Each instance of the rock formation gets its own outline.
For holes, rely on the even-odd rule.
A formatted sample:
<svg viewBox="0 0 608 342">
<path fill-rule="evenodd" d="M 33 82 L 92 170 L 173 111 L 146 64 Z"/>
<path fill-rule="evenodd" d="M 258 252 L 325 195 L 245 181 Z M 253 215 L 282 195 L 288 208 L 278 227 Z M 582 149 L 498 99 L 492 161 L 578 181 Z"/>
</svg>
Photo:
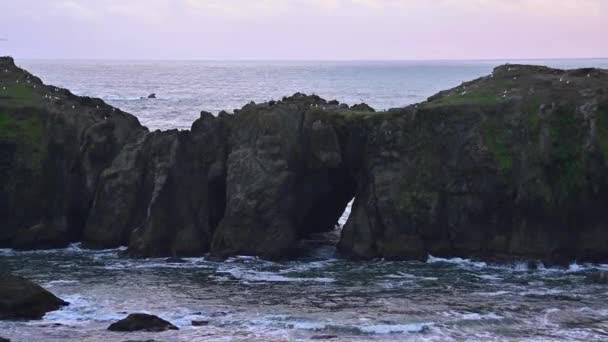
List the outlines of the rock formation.
<svg viewBox="0 0 608 342">
<path fill-rule="evenodd" d="M 178 328 L 169 322 L 162 319 L 156 316 L 142 313 L 129 314 L 126 318 L 112 324 L 107 329 L 111 331 L 122 332 L 133 332 L 137 331 L 158 332 L 169 330 L 179 330 Z"/>
<path fill-rule="evenodd" d="M 19 248 L 55 248 L 76 240 L 100 248 L 128 245 L 131 256 L 174 256 L 250 254 L 273 258 L 292 255 L 296 242 L 309 234 L 331 230 L 349 201 L 355 197 L 352 213 L 342 233 L 339 250 L 350 258 L 425 258 L 428 254 L 492 259 L 531 258 L 555 262 L 608 260 L 608 215 L 603 210 L 608 200 L 608 71 L 596 69 L 560 70 L 537 66 L 509 65 L 499 67 L 490 75 L 440 93 L 419 104 L 378 113 L 366 104 L 351 106 L 302 94 L 260 104 L 251 103 L 232 114 L 222 113 L 216 117 L 204 111 L 189 131 L 148 132 L 134 117 L 95 99 L 77 97 L 64 90 L 43 85 L 39 79 L 16 67 L 9 57 L 0 59 L 0 177 L 0 246 Z"/>
<path fill-rule="evenodd" d="M 428 255 L 481 257 L 486 259 L 535 258 L 553 262 L 577 260 L 599 261 L 608 259 L 608 215 L 604 214 L 608 198 L 607 158 L 608 154 L 608 71 L 588 69 L 566 71 L 534 66 L 508 65 L 496 68 L 493 74 L 432 96 L 427 102 L 374 117 L 374 124 L 366 125 L 364 150 L 357 178 L 358 189 L 351 217 L 345 227 L 340 244 L 340 251 L 355 257 L 424 258 Z"/>
<path fill-rule="evenodd" d="M 35 319 L 40 319 L 48 312 L 57 310 L 64 306 L 68 305 L 68 303 L 58 298 L 38 285 L 22 277 L 6 274 L 0 274 L 0 320 Z"/>
</svg>

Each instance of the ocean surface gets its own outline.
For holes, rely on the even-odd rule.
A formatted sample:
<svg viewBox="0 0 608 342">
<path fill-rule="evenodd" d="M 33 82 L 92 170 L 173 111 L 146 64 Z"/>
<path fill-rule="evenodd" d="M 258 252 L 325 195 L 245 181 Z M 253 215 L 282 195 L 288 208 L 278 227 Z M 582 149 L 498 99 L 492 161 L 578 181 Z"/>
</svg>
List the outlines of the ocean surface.
<svg viewBox="0 0 608 342">
<path fill-rule="evenodd" d="M 433 94 L 490 73 L 495 66 L 509 62 L 547 65 L 560 68 L 591 67 L 608 68 L 608 59 L 566 60 L 465 61 L 435 61 L 425 62 L 415 61 L 393 62 L 342 62 L 212 61 L 64 61 L 22 60 L 16 59 L 17 64 L 42 78 L 45 83 L 68 88 L 75 94 L 101 98 L 113 105 L 139 117 L 140 121 L 151 129 L 189 129 L 201 110 L 217 113 L 222 110 L 230 111 L 240 108 L 251 101 L 260 102 L 275 100 L 299 92 L 318 95 L 328 100 L 335 99 L 350 105 L 365 102 L 380 111 L 423 101 Z M 157 99 L 147 99 L 148 94 L 156 93 Z"/>
<path fill-rule="evenodd" d="M 251 257 L 233 257 L 222 263 L 202 258 L 188 258 L 182 263 L 171 263 L 164 259 L 131 259 L 123 255 L 124 248 L 96 251 L 83 249 L 78 243 L 61 250 L 20 252 L 8 249 L 0 250 L 0 269 L 31 278 L 72 305 L 48 314 L 41 321 L 22 322 L 0 321 L 0 335 L 15 341 L 117 341 L 153 339 L 159 341 L 304 341 L 324 339 L 339 341 L 608 341 L 608 286 L 588 281 L 592 273 L 608 269 L 608 265 L 574 263 L 565 268 L 554 268 L 535 263 L 493 264 L 467 259 L 443 259 L 430 256 L 425 262 L 376 260 L 366 262 L 345 260 L 335 253 L 339 229 L 301 242 L 306 254 L 295 260 L 269 261 Z M 98 97 L 135 115 L 151 129 L 188 128 L 201 110 L 216 112 L 238 108 L 250 101 L 267 101 L 300 91 L 351 104 L 363 101 L 380 110 L 418 102 L 439 91 L 491 72 L 492 68 L 505 61 L 446 62 L 206 62 L 84 61 L 16 61 L 48 83 L 65 87 L 77 94 Z M 155 314 L 174 323 L 181 330 L 159 333 L 116 333 L 105 330 L 111 323 L 135 311 Z M 524 62 L 565 68 L 591 66 L 608 68 L 608 60 L 549 60 Z M 193 327 L 191 320 L 208 320 L 207 326 Z M 156 92 L 158 99 L 140 99 Z M 348 208 L 341 220 L 342 225 L 350 214 Z"/>
</svg>

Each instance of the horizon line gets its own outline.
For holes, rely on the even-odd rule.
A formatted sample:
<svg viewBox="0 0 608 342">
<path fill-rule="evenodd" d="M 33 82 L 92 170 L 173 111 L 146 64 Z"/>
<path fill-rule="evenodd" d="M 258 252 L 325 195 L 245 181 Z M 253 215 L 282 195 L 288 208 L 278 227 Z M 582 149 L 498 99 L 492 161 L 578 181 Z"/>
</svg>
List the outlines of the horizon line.
<svg viewBox="0 0 608 342">
<path fill-rule="evenodd" d="M 295 59 L 287 58 L 283 59 L 277 58 L 227 58 L 223 59 L 219 58 L 119 58 L 115 57 L 105 58 L 76 57 L 78 58 L 69 57 L 53 58 L 55 57 L 45 58 L 17 57 L 9 55 L 4 55 L 17 60 L 44 61 L 131 61 L 135 62 L 142 61 L 147 61 L 160 62 L 164 61 L 179 62 L 183 61 L 218 62 L 483 62 L 506 61 L 551 61 L 564 60 L 562 61 L 575 60 L 607 60 L 608 56 L 600 57 L 521 57 L 511 58 L 507 57 L 491 58 L 455 58 L 451 59 L 447 58 L 411 59 L 318 59 L 314 58 L 308 59 Z"/>
</svg>

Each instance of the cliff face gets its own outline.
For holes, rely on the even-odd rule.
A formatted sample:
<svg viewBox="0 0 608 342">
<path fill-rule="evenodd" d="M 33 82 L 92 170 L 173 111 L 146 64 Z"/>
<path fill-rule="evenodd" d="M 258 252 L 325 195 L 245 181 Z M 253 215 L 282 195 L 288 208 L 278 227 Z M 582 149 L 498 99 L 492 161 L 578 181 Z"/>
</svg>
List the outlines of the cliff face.
<svg viewBox="0 0 608 342">
<path fill-rule="evenodd" d="M 572 259 L 600 261 L 608 258 L 608 216 L 603 213 L 607 203 L 608 111 L 608 72 L 596 69 L 564 71 L 532 66 L 511 65 L 497 68 L 491 75 L 435 95 L 426 102 L 374 118 L 373 124 L 367 125 L 361 167 L 358 171 L 358 189 L 353 211 L 343 233 L 340 248 L 344 253 L 357 257 L 424 258 L 428 254 L 447 256 L 472 256 L 486 258 L 537 258 L 559 262 Z"/>
<path fill-rule="evenodd" d="M 81 98 L 42 84 L 38 79 L 15 66 L 10 58 L 0 59 L 0 232 L 0 245 L 21 248 L 47 248 L 61 246 L 75 240 L 97 248 L 129 245 L 129 253 L 136 256 L 199 255 L 209 251 L 217 255 L 247 254 L 274 257 L 290 255 L 297 240 L 311 233 L 331 230 L 348 202 L 355 196 L 353 211 L 343 231 L 339 250 L 352 258 L 423 258 L 427 255 L 480 257 L 485 259 L 532 258 L 554 261 L 576 260 L 608 261 L 608 215 L 603 210 L 608 200 L 608 71 L 591 69 L 565 71 L 533 66 L 514 65 L 498 67 L 491 75 L 438 94 L 418 105 L 377 113 L 365 105 L 349 106 L 302 94 L 262 104 L 250 104 L 232 114 L 202 114 L 190 131 L 148 132 L 135 118 L 96 99 Z"/>
<path fill-rule="evenodd" d="M 146 131 L 135 117 L 107 105 L 102 100 L 75 96 L 67 90 L 45 85 L 38 78 L 15 66 L 12 59 L 3 57 L 0 64 L 0 245 L 21 248 L 50 248 L 64 246 L 69 242 L 81 239 L 82 228 L 97 188 L 99 175 L 112 161 L 129 139 Z"/>
</svg>

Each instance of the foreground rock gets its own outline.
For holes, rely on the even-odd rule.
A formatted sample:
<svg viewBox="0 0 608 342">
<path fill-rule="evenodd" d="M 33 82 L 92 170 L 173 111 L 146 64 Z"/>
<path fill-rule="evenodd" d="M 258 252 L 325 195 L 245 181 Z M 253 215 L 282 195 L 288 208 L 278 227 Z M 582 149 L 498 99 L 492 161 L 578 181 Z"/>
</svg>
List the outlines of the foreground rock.
<svg viewBox="0 0 608 342">
<path fill-rule="evenodd" d="M 0 342 L 10 342 L 10 340 L 6 338 L 0 337 Z"/>
<path fill-rule="evenodd" d="M 509 65 L 499 67 L 490 75 L 439 93 L 420 104 L 378 113 L 366 104 L 351 106 L 302 94 L 260 104 L 250 103 L 233 115 L 222 113 L 216 117 L 204 111 L 189 131 L 148 132 L 135 118 L 96 99 L 75 97 L 69 91 L 43 85 L 39 79 L 16 67 L 11 58 L 0 58 L 0 223 L 0 245 L 24 249 L 62 247 L 73 241 L 83 241 L 87 246 L 105 248 L 128 245 L 130 256 L 198 256 L 210 251 L 216 257 L 244 254 L 275 258 L 293 255 L 298 240 L 311 234 L 333 230 L 347 203 L 355 197 L 351 215 L 343 230 L 338 250 L 351 258 L 425 259 L 427 255 L 471 257 L 485 259 L 531 259 L 560 264 L 570 261 L 608 261 L 608 105 L 608 71 L 596 69 L 561 70 L 535 66 Z"/>
<path fill-rule="evenodd" d="M 169 330 L 178 330 L 178 328 L 169 322 L 162 319 L 157 316 L 139 313 L 131 314 L 126 318 L 110 325 L 107 329 L 111 331 L 124 332 L 144 331 L 151 332 L 159 332 Z"/>
<path fill-rule="evenodd" d="M 22 277 L 8 274 L 0 274 L 0 320 L 31 319 L 40 319 L 48 312 L 57 310 L 69 304 L 58 298 L 38 285 Z"/>
</svg>

